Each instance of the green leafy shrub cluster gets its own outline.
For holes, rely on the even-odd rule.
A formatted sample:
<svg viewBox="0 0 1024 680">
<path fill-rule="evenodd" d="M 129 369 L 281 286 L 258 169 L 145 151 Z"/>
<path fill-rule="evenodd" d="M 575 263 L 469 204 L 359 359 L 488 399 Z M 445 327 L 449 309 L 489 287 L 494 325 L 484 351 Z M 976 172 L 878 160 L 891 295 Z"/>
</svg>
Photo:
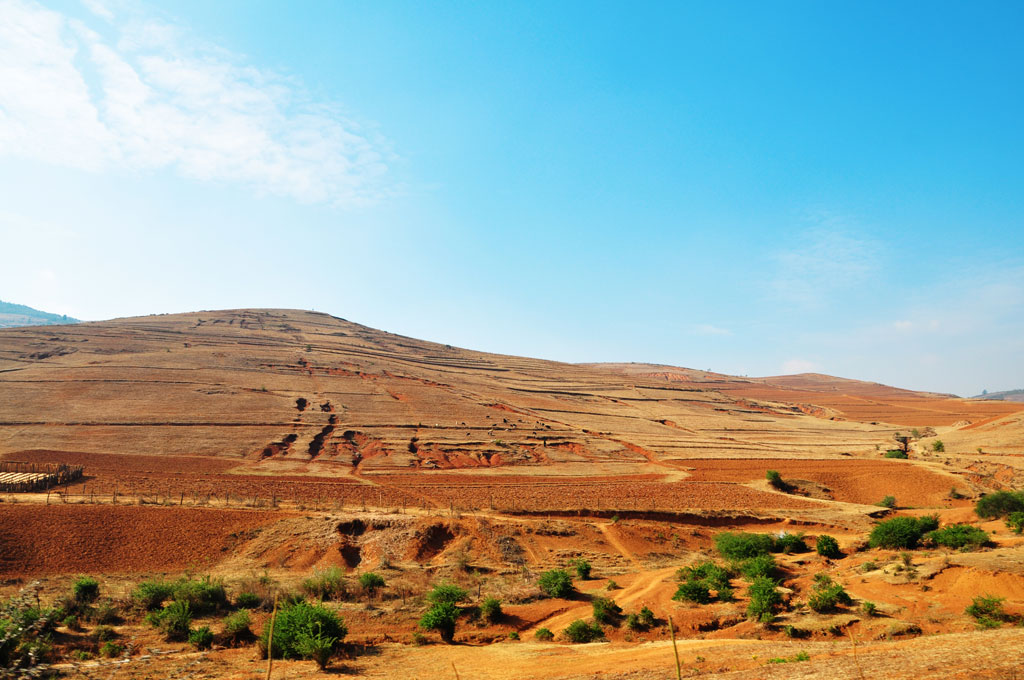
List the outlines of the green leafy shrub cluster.
<svg viewBox="0 0 1024 680">
<path fill-rule="evenodd" d="M 589 643 L 604 637 L 603 629 L 597 624 L 588 624 L 587 622 L 577 619 L 569 624 L 563 632 L 566 639 L 573 643 Z"/>
<path fill-rule="evenodd" d="M 187 602 L 180 600 L 175 600 L 161 609 L 150 612 L 146 617 L 146 621 L 163 632 L 167 640 L 186 640 L 191 630 L 192 614 L 191 606 Z"/>
<path fill-rule="evenodd" d="M 372 571 L 361 574 L 359 578 L 359 583 L 362 590 L 372 597 L 377 591 L 385 587 L 386 583 L 384 578 L 380 575 Z"/>
<path fill-rule="evenodd" d="M 792 663 L 799 662 L 810 661 L 810 656 L 806 651 L 802 651 L 791 657 L 774 657 L 768 659 L 767 663 L 772 664 Z"/>
<path fill-rule="evenodd" d="M 816 552 L 822 556 L 831 559 L 837 559 L 843 556 L 837 541 L 834 537 L 822 533 L 817 539 L 816 544 Z"/>
<path fill-rule="evenodd" d="M 773 552 L 781 552 L 786 554 L 804 552 L 808 549 L 804 540 L 804 536 L 803 532 L 793 533 L 784 532 L 773 538 Z"/>
<path fill-rule="evenodd" d="M 489 597 L 484 599 L 480 606 L 480 614 L 487 622 L 494 623 L 500 621 L 503 616 L 503 612 L 500 599 Z"/>
<path fill-rule="evenodd" d="M 1018 512 L 1013 512 L 1008 515 L 1005 521 L 1006 526 L 1017 534 L 1024 532 L 1024 511 L 1016 511 Z"/>
<path fill-rule="evenodd" d="M 203 626 L 193 630 L 188 635 L 189 643 L 199 650 L 205 650 L 211 647 L 215 636 L 207 626 Z"/>
<path fill-rule="evenodd" d="M 834 611 L 840 605 L 852 605 L 852 600 L 841 584 L 834 582 L 827 574 L 817 573 L 811 593 L 808 599 L 808 605 L 813 611 L 821 613 Z"/>
<path fill-rule="evenodd" d="M 938 529 L 938 520 L 936 515 L 917 518 L 913 517 L 897 517 L 881 522 L 874 527 L 869 538 L 869 546 L 873 548 L 886 548 L 895 549 L 900 548 L 911 549 L 917 546 L 925 534 Z"/>
<path fill-rule="evenodd" d="M 456 604 L 468 598 L 468 591 L 454 584 L 438 584 L 426 595 L 431 606 L 418 622 L 419 627 L 425 630 L 433 630 L 439 633 L 443 641 L 450 643 L 454 638 L 457 620 L 461 612 Z"/>
<path fill-rule="evenodd" d="M 554 635 L 549 629 L 545 627 L 541 627 L 536 631 L 534 636 L 537 640 L 542 641 L 550 641 L 554 639 Z"/>
<path fill-rule="evenodd" d="M 223 607 L 227 604 L 227 594 L 223 584 L 208 577 L 197 579 L 183 577 L 175 581 L 162 581 L 158 580 L 141 582 L 133 591 L 131 597 L 136 604 L 145 609 L 152 610 L 159 608 L 169 599 L 187 603 L 195 614 L 205 614 Z"/>
<path fill-rule="evenodd" d="M 1017 512 L 1024 512 L 1024 491 L 1000 491 L 983 496 L 976 502 L 975 511 L 980 518 L 989 519 L 1004 517 Z"/>
<path fill-rule="evenodd" d="M 301 590 L 311 597 L 321 600 L 343 600 L 349 597 L 348 587 L 342 570 L 337 567 L 331 567 L 323 571 L 315 570 L 311 576 L 303 581 L 301 585 Z"/>
<path fill-rule="evenodd" d="M 767 554 L 754 557 L 739 563 L 739 570 L 749 582 L 761 577 L 774 578 L 777 569 L 777 565 L 775 559 L 772 555 Z"/>
<path fill-rule="evenodd" d="M 764 623 L 770 623 L 774 618 L 775 611 L 782 605 L 782 595 L 777 589 L 775 581 L 766 577 L 759 577 L 752 582 L 749 588 L 748 593 L 750 600 L 747 611 L 749 617 Z"/>
<path fill-rule="evenodd" d="M 599 623 L 612 624 L 622 613 L 622 609 L 612 599 L 601 597 L 595 597 L 592 602 L 593 619 Z"/>
<path fill-rule="evenodd" d="M 989 534 L 980 528 L 965 524 L 952 524 L 930 532 L 924 535 L 923 540 L 929 543 L 955 549 L 973 548 L 978 549 L 989 542 Z"/>
<path fill-rule="evenodd" d="M 907 452 L 897 449 L 885 451 L 884 457 L 890 459 L 909 459 Z"/>
<path fill-rule="evenodd" d="M 944 444 L 941 440 L 937 440 L 932 443 L 932 448 L 934 452 L 944 452 L 945 450 Z"/>
<path fill-rule="evenodd" d="M 792 487 L 783 480 L 779 472 L 775 470 L 766 470 L 766 479 L 772 487 L 781 491 L 789 491 Z"/>
<path fill-rule="evenodd" d="M 705 604 L 711 601 L 711 590 L 715 591 L 718 598 L 724 600 L 732 600 L 732 590 L 730 584 L 731 573 L 725 568 L 711 561 L 704 561 L 693 565 L 680 568 L 677 572 L 677 578 L 680 582 L 673 599 L 679 601 L 687 601 L 699 604 Z"/>
<path fill-rule="evenodd" d="M 574 589 L 570 575 L 565 570 L 559 569 L 552 569 L 541 574 L 538 580 L 538 586 L 547 596 L 555 598 L 564 598 L 570 595 Z"/>
<path fill-rule="evenodd" d="M 892 509 L 896 507 L 896 498 L 890 495 L 886 495 L 881 501 L 877 503 L 878 506 L 887 508 Z"/>
<path fill-rule="evenodd" d="M 294 658 L 313 659 L 323 668 L 334 652 L 338 643 L 347 635 L 347 629 L 342 619 L 336 614 L 322 605 L 314 605 L 299 600 L 285 605 L 272 620 L 273 630 L 271 642 L 271 620 L 266 624 L 259 639 L 260 648 L 265 656 L 269 654 L 276 658 Z"/>
<path fill-rule="evenodd" d="M 84 576 L 77 578 L 73 585 L 73 593 L 75 601 L 82 604 L 94 602 L 99 596 L 99 584 L 97 580 L 88 576 Z"/>
<path fill-rule="evenodd" d="M 254 609 L 259 607 L 262 603 L 262 599 L 255 593 L 248 591 L 243 591 L 236 596 L 235 603 L 237 607 L 245 609 Z"/>
<path fill-rule="evenodd" d="M 578 579 L 583 580 L 587 580 L 591 577 L 592 566 L 588 561 L 582 558 L 574 558 L 567 563 L 575 570 Z"/>
<path fill-rule="evenodd" d="M 998 628 L 1002 623 L 1012 619 L 1003 609 L 1004 598 L 989 594 L 977 596 L 973 599 L 972 604 L 965 609 L 965 613 L 973 617 L 980 628 Z"/>
<path fill-rule="evenodd" d="M 738 561 L 747 559 L 772 552 L 774 544 L 772 536 L 768 534 L 764 534 L 740 532 L 720 532 L 713 537 L 717 551 L 725 558 Z"/>
<path fill-rule="evenodd" d="M 222 624 L 225 638 L 229 641 L 236 644 L 252 637 L 250 616 L 247 610 L 241 610 L 225 617 Z"/>
</svg>

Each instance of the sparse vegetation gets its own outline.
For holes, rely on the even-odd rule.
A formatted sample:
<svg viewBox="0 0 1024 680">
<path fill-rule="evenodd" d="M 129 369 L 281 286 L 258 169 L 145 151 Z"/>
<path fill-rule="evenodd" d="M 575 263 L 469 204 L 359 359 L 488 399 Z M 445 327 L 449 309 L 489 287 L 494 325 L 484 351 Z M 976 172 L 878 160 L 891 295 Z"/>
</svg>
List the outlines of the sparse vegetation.
<svg viewBox="0 0 1024 680">
<path fill-rule="evenodd" d="M 890 459 L 909 459 L 908 453 L 902 450 L 896 449 L 885 451 L 884 457 Z"/>
<path fill-rule="evenodd" d="M 589 643 L 604 637 L 603 629 L 597 624 L 589 624 L 584 621 L 577 619 L 570 623 L 562 633 L 571 643 Z"/>
<path fill-rule="evenodd" d="M 485 620 L 491 623 L 495 623 L 502 619 L 503 613 L 501 601 L 493 597 L 489 597 L 484 599 L 480 606 L 480 614 Z"/>
<path fill-rule="evenodd" d="M 653 611 L 646 606 L 643 606 L 638 615 L 638 619 L 640 624 L 645 627 L 649 627 L 655 625 L 656 618 Z"/>
<path fill-rule="evenodd" d="M 385 587 L 385 579 L 373 571 L 364 573 L 359 576 L 359 582 L 361 589 L 371 597 L 372 597 L 381 589 Z"/>
<path fill-rule="evenodd" d="M 935 440 L 932 444 L 932 450 L 935 452 L 944 452 L 945 448 L 944 443 L 940 440 Z"/>
<path fill-rule="evenodd" d="M 248 638 L 252 635 L 250 627 L 251 621 L 248 611 L 241 610 L 225 617 L 223 621 L 223 629 L 225 637 L 230 641 L 236 643 Z"/>
<path fill-rule="evenodd" d="M 781 491 L 786 491 L 790 490 L 791 486 L 783 480 L 779 472 L 775 470 L 766 470 L 766 478 L 770 485 L 774 488 Z"/>
<path fill-rule="evenodd" d="M 543 641 L 550 641 L 554 639 L 554 635 L 549 629 L 545 627 L 541 627 L 535 632 L 534 636 L 536 640 Z"/>
<path fill-rule="evenodd" d="M 324 571 L 314 571 L 312 575 L 301 583 L 301 589 L 308 595 L 320 600 L 342 600 L 348 598 L 348 590 L 344 575 L 341 569 L 337 567 L 331 567 Z"/>
<path fill-rule="evenodd" d="M 980 518 L 989 519 L 1004 517 L 1017 512 L 1024 512 L 1024 491 L 999 491 L 982 497 L 976 502 L 975 512 Z"/>
<path fill-rule="evenodd" d="M 977 549 L 989 542 L 989 534 L 982 529 L 966 524 L 952 524 L 925 534 L 923 540 L 929 543 L 955 549 L 973 548 Z"/>
<path fill-rule="evenodd" d="M 816 552 L 822 556 L 831 559 L 837 559 L 842 557 L 838 542 L 834 537 L 822 533 L 816 540 Z"/>
<path fill-rule="evenodd" d="M 896 498 L 890 495 L 886 495 L 882 500 L 877 503 L 878 506 L 887 508 L 892 509 L 896 507 Z"/>
<path fill-rule="evenodd" d="M 775 612 L 782 603 L 782 597 L 773 580 L 765 577 L 759 577 L 752 582 L 748 591 L 750 599 L 747 612 L 750 617 L 763 623 L 770 623 L 774 618 Z"/>
<path fill-rule="evenodd" d="M 569 561 L 569 566 L 574 568 L 578 579 L 583 580 L 588 580 L 591 575 L 592 565 L 586 560 L 582 558 L 575 558 Z"/>
<path fill-rule="evenodd" d="M 459 610 L 452 602 L 440 601 L 432 605 L 419 621 L 418 626 L 426 630 L 433 630 L 439 633 L 443 641 L 449 643 L 453 642 Z"/>
<path fill-rule="evenodd" d="M 1020 535 L 1024 530 L 1024 512 L 1020 511 L 1013 512 L 1008 515 L 1005 521 L 1006 526 L 1014 532 Z"/>
<path fill-rule="evenodd" d="M 182 641 L 187 639 L 191 629 L 192 615 L 192 610 L 187 601 L 175 600 L 163 608 L 149 613 L 146 617 L 146 621 L 155 627 L 161 630 L 168 640 Z"/>
<path fill-rule="evenodd" d="M 874 617 L 877 613 L 877 606 L 874 602 L 868 601 L 863 601 L 861 605 L 861 610 L 864 616 L 870 617 Z"/>
<path fill-rule="evenodd" d="M 802 651 L 791 657 L 774 657 L 768 659 L 767 663 L 772 664 L 792 663 L 799 662 L 810 661 L 810 656 L 806 651 Z"/>
<path fill-rule="evenodd" d="M 199 650 L 209 649 L 213 643 L 214 635 L 206 625 L 191 631 L 188 636 L 189 643 Z"/>
<path fill-rule="evenodd" d="M 885 548 L 896 549 L 900 548 L 911 549 L 916 547 L 925 534 L 938 528 L 938 517 L 933 515 L 919 518 L 909 517 L 897 517 L 881 522 L 874 527 L 869 538 L 869 546 L 873 548 Z"/>
<path fill-rule="evenodd" d="M 833 611 L 840 605 L 852 605 L 852 600 L 841 585 L 834 582 L 827 574 L 818 573 L 815 578 L 814 584 L 807 603 L 812 610 L 820 613 Z"/>
<path fill-rule="evenodd" d="M 95 578 L 85 576 L 77 578 L 73 585 L 73 595 L 76 602 L 82 604 L 90 603 L 96 600 L 99 596 L 99 583 Z"/>
<path fill-rule="evenodd" d="M 565 570 L 559 569 L 553 569 L 545 572 L 541 574 L 538 580 L 538 585 L 543 592 L 549 597 L 558 598 L 564 598 L 571 594 L 574 589 L 571 578 Z"/>
<path fill-rule="evenodd" d="M 592 603 L 593 617 L 598 623 L 611 624 L 622 614 L 622 609 L 611 599 L 602 597 L 598 597 L 593 599 Z"/>
<path fill-rule="evenodd" d="M 717 551 L 726 559 L 739 560 L 747 559 L 771 552 L 774 544 L 772 537 L 767 534 L 762 534 L 738 532 L 720 532 L 713 537 Z"/>
<path fill-rule="evenodd" d="M 273 622 L 273 639 L 268 646 L 268 640 L 270 636 L 270 620 L 264 627 L 259 640 L 260 647 L 264 655 L 271 655 L 275 658 L 298 658 L 313 659 L 322 667 L 334 652 L 338 643 L 347 635 L 347 629 L 342 619 L 333 612 L 322 605 L 315 605 L 300 601 L 287 604 L 279 610 Z"/>
<path fill-rule="evenodd" d="M 965 609 L 965 613 L 973 617 L 980 628 L 996 628 L 1011 619 L 1003 609 L 1004 598 L 988 594 L 976 596 L 970 605 Z"/>
</svg>

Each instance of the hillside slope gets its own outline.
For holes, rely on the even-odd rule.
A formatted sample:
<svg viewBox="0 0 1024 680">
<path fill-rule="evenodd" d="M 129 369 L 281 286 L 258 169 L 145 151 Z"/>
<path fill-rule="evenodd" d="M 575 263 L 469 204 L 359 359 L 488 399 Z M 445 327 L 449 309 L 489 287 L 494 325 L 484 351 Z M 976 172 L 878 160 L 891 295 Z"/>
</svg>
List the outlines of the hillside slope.
<svg viewBox="0 0 1024 680">
<path fill-rule="evenodd" d="M 78 323 L 78 320 L 62 315 L 45 312 L 23 305 L 0 301 L 0 328 L 6 328 L 26 326 L 67 324 Z"/>
</svg>

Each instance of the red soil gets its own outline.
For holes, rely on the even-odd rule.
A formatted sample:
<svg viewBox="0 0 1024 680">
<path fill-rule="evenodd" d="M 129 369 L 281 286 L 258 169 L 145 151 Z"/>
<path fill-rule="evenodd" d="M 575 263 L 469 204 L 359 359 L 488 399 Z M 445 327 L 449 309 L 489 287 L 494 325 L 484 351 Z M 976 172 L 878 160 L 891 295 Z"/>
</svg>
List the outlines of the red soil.
<svg viewBox="0 0 1024 680">
<path fill-rule="evenodd" d="M 114 506 L 106 505 L 14 505 L 0 504 L 0 574 L 40 574 L 101 573 L 108 574 L 159 571 L 179 571 L 186 568 L 217 563 L 234 546 L 247 538 L 252 531 L 279 520 L 283 515 L 255 511 Z"/>
</svg>

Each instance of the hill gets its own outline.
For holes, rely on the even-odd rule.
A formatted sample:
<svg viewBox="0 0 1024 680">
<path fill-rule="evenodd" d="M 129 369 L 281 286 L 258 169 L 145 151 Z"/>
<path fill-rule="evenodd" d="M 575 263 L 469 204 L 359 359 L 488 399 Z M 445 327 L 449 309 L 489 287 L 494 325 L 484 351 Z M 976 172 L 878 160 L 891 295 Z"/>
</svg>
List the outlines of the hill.
<svg viewBox="0 0 1024 680">
<path fill-rule="evenodd" d="M 0 328 L 6 328 L 26 326 L 51 325 L 78 323 L 78 320 L 69 317 L 45 312 L 23 305 L 0 301 Z"/>
<path fill-rule="evenodd" d="M 989 400 L 1015 401 L 1020 402 L 1024 401 L 1024 389 L 1016 389 L 1014 390 L 1010 390 L 988 393 L 987 393 L 973 397 L 972 399 Z"/>
</svg>

